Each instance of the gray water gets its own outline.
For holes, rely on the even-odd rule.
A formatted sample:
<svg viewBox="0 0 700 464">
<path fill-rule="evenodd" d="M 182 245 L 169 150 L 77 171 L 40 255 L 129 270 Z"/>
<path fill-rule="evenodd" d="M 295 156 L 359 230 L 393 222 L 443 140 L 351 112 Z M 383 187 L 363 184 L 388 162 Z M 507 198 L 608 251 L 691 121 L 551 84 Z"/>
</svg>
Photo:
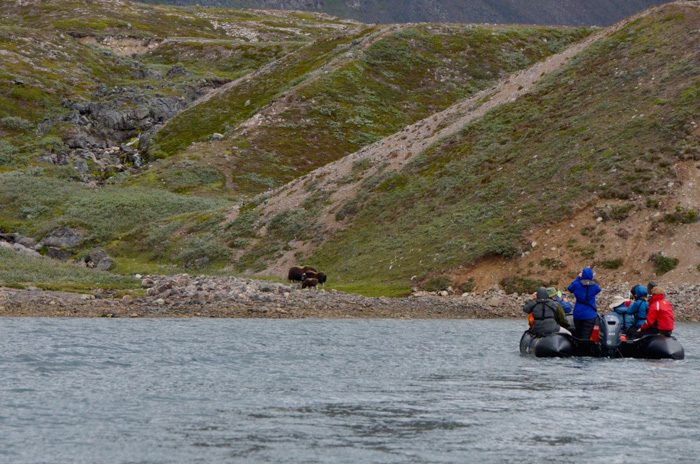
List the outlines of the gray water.
<svg viewBox="0 0 700 464">
<path fill-rule="evenodd" d="M 0 463 L 211 463 L 226 462 L 325 463 L 606 462 L 697 462 L 700 455 L 700 325 L 677 324 L 676 333 L 687 353 L 684 361 L 580 359 L 550 360 L 521 357 L 517 347 L 525 321 L 277 320 L 198 320 L 0 319 Z"/>
</svg>

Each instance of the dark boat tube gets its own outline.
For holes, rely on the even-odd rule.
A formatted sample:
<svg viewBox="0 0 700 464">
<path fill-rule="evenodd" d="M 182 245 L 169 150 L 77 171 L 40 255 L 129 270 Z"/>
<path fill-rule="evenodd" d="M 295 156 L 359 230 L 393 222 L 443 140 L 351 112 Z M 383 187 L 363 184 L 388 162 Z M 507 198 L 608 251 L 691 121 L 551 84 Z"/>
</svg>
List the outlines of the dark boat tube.
<svg viewBox="0 0 700 464">
<path fill-rule="evenodd" d="M 577 339 L 570 335 L 559 333 L 550 334 L 540 337 L 534 335 L 528 330 L 523 333 L 520 342 L 520 353 L 526 355 L 532 355 L 536 357 L 597 357 L 659 359 L 669 359 L 680 360 L 684 359 L 684 350 L 682 346 L 675 338 L 659 334 L 647 335 L 639 339 L 621 342 L 618 348 L 614 351 L 601 348 L 600 344 L 592 340 Z"/>
<path fill-rule="evenodd" d="M 649 359 L 669 359 L 680 360 L 684 359 L 684 350 L 681 344 L 672 336 L 668 336 L 660 334 L 646 335 L 636 340 L 624 341 L 621 343 L 620 350 L 621 356 L 625 357 Z"/>
<path fill-rule="evenodd" d="M 549 334 L 542 337 L 538 337 L 534 335 L 529 331 L 525 331 L 520 342 L 520 352 L 523 354 L 529 354 L 538 357 L 569 357 L 573 355 L 573 350 L 572 337 L 566 334 L 558 333 Z"/>
</svg>

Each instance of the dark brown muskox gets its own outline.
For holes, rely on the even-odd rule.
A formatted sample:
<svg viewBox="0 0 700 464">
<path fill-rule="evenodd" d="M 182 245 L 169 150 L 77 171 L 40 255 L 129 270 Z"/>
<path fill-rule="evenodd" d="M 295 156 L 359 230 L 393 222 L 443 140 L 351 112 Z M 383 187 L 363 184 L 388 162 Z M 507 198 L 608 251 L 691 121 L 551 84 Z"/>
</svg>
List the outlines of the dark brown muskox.
<svg viewBox="0 0 700 464">
<path fill-rule="evenodd" d="M 322 272 L 306 271 L 302 277 L 302 283 L 305 278 L 313 278 L 317 279 L 319 284 L 324 285 L 327 279 L 327 278 L 326 274 Z"/>
<path fill-rule="evenodd" d="M 306 278 L 302 283 L 302 289 L 307 288 L 317 288 L 318 283 L 318 279 L 314 278 Z"/>
<path fill-rule="evenodd" d="M 304 266 L 302 267 L 298 266 L 294 266 L 289 269 L 288 274 L 288 280 L 293 283 L 294 282 L 302 282 L 304 279 L 304 274 L 307 272 L 316 272 L 315 268 L 308 266 Z"/>
</svg>

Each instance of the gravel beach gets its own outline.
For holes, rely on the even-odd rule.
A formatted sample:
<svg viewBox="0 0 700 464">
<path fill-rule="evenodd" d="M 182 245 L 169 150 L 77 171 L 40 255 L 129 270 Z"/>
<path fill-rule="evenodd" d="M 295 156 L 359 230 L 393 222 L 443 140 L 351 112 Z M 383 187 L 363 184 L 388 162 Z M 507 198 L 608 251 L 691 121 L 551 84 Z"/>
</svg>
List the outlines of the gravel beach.
<svg viewBox="0 0 700 464">
<path fill-rule="evenodd" d="M 136 296 L 128 295 L 118 298 L 109 292 L 77 293 L 46 291 L 37 288 L 17 289 L 0 287 L 0 316 L 11 317 L 25 316 L 36 317 L 137 317 L 160 318 L 195 317 L 265 318 L 325 318 L 329 319 L 350 318 L 489 319 L 497 318 L 526 319 L 521 309 L 529 295 L 507 294 L 500 289 L 478 294 L 458 294 L 447 292 L 436 294 L 421 292 L 402 298 L 368 297 L 331 290 L 301 290 L 299 287 L 250 279 L 227 277 L 193 276 L 183 274 L 175 276 L 147 276 L 142 278 L 143 295 Z M 665 286 L 666 298 L 673 304 L 676 322 L 700 322 L 697 300 L 700 295 L 700 284 Z M 604 287 L 597 301 L 600 313 L 608 313 L 607 307 L 615 295 L 626 295 L 631 285 L 622 284 Z"/>
</svg>

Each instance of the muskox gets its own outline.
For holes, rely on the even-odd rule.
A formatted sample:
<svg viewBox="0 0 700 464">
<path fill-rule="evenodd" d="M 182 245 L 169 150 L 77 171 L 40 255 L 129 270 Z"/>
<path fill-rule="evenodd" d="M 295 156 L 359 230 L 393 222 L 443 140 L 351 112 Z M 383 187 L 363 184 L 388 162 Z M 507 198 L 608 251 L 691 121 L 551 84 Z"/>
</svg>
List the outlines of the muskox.
<svg viewBox="0 0 700 464">
<path fill-rule="evenodd" d="M 302 289 L 307 288 L 312 288 L 310 287 L 316 288 L 319 282 L 318 279 L 314 278 L 307 278 L 303 280 L 302 285 Z"/>
<path fill-rule="evenodd" d="M 325 273 L 324 272 L 306 271 L 304 275 L 302 277 L 302 282 L 307 278 L 313 278 L 317 279 L 318 284 L 321 284 L 322 288 L 325 283 L 327 279 L 327 277 Z"/>
<path fill-rule="evenodd" d="M 316 269 L 310 266 L 294 266 L 289 269 L 288 274 L 288 279 L 291 283 L 298 282 L 303 282 L 304 278 L 304 274 L 307 272 L 316 272 Z"/>
</svg>

